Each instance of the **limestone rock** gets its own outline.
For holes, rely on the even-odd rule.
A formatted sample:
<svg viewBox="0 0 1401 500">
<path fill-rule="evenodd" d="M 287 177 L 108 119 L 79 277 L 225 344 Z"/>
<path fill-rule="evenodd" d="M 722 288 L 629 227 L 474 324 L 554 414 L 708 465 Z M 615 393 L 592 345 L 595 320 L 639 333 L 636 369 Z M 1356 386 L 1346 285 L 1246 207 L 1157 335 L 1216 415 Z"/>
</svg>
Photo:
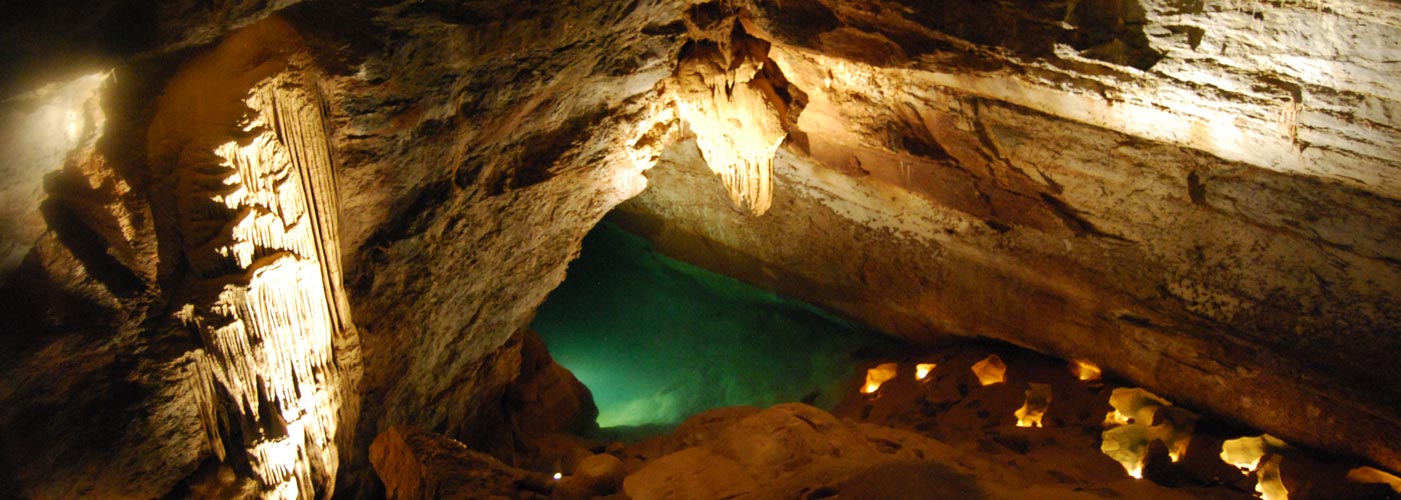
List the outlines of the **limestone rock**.
<svg viewBox="0 0 1401 500">
<path fill-rule="evenodd" d="M 521 470 L 512 468 L 487 455 L 469 450 L 461 443 L 424 430 L 408 427 L 392 427 L 375 439 L 370 449 L 370 459 L 376 473 L 384 484 L 386 498 L 393 500 L 413 500 L 450 499 L 467 500 L 548 498 L 549 490 L 543 478 Z"/>
<path fill-rule="evenodd" d="M 1129 498 L 1192 498 L 1245 499 L 1247 494 L 1224 489 L 1187 488 L 1173 489 L 1127 478 L 1121 472 L 1089 481 L 1060 472 L 1101 466 L 1118 467 L 1087 444 L 1082 453 L 1057 455 L 1053 463 L 1035 463 L 1006 448 L 975 445 L 957 447 L 905 430 L 837 418 L 821 410 L 801 404 L 783 404 L 731 421 L 719 434 L 697 441 L 694 445 L 646 463 L 623 481 L 623 492 L 633 499 L 676 498 L 699 499 L 743 498 L 748 499 L 841 497 L 846 498 L 1050 498 L 1085 499 L 1118 496 Z M 1009 408 L 1007 428 L 1019 429 L 1012 424 Z"/>
<path fill-rule="evenodd" d="M 706 193 L 694 146 L 685 143 L 664 155 L 647 191 L 624 207 L 633 228 L 674 256 L 796 296 L 917 342 L 936 342 L 946 335 L 992 336 L 1062 356 L 1113 360 L 1106 368 L 1179 401 L 1230 414 L 1291 440 L 1401 466 L 1391 437 L 1359 440 L 1356 435 L 1401 436 L 1401 414 L 1364 408 L 1401 408 L 1401 393 L 1362 387 L 1398 387 L 1389 353 L 1397 352 L 1399 266 L 1391 243 L 1400 235 L 1396 169 L 1401 139 L 1391 125 L 1401 90 L 1395 86 L 1397 47 L 1372 44 L 1401 30 L 1392 5 L 1370 2 L 1258 6 L 1150 1 L 1026 5 L 944 2 L 936 6 L 897 2 L 755 2 L 746 31 L 773 44 L 768 55 L 807 102 L 791 134 L 806 140 L 780 149 L 774 168 L 775 201 L 765 220 L 749 220 L 724 210 L 723 200 Z"/>
<path fill-rule="evenodd" d="M 568 432 L 576 434 L 585 434 L 597 428 L 596 420 L 598 411 L 589 390 L 570 372 L 551 358 L 544 344 L 536 334 L 529 332 L 524 335 L 520 372 L 506 396 L 508 409 L 516 432 L 524 439 L 554 432 Z"/>
<path fill-rule="evenodd" d="M 1233 417 L 1297 444 L 1373 459 L 1392 471 L 1401 468 L 1400 366 L 1401 293 L 1398 54 L 1401 8 L 1382 0 L 1270 2 L 1148 0 L 1059 2 L 908 1 L 520 2 L 229 1 L 216 4 L 46 1 L 0 21 L 0 114 L 5 121 L 0 213 L 0 495 L 42 498 L 163 496 L 223 451 L 255 449 L 254 457 L 308 451 L 295 473 L 263 473 L 268 484 L 299 474 L 318 492 L 373 494 L 366 451 L 374 437 L 395 424 L 415 424 L 466 441 L 504 435 L 480 432 L 501 400 L 521 347 L 510 340 L 561 278 L 584 233 L 628 197 L 628 224 L 674 255 L 815 303 L 913 342 L 939 342 L 951 335 L 995 337 L 1065 358 L 1087 358 L 1179 404 Z M 772 202 L 762 218 L 737 215 L 687 134 L 667 93 L 686 43 L 736 28 L 766 47 L 760 73 L 774 88 L 759 90 L 786 132 L 772 162 Z M 297 353 L 245 364 L 226 354 L 261 348 L 240 324 Z M 181 72 L 220 51 L 243 63 L 175 86 Z M 718 425 L 655 446 L 660 454 L 718 438 Z M 798 455 L 734 448 L 751 463 L 800 463 Z M 282 422 L 326 423 L 285 449 Z M 554 372 L 536 394 L 577 394 L 567 377 Z M 539 413 L 521 420 L 530 429 L 565 424 Z M 782 436 L 820 458 L 799 429 Z M 839 472 L 801 467 L 811 485 Z M 270 176 L 225 184 L 233 170 Z M 292 323 L 335 326 L 304 336 Z M 277 168 L 235 169 L 282 157 Z M 275 14 L 280 33 L 254 22 Z"/>
<path fill-rule="evenodd" d="M 583 459 L 573 468 L 573 473 L 568 479 L 571 484 L 576 485 L 593 494 L 600 495 L 609 495 L 620 490 L 625 474 L 622 461 L 613 455 L 605 454 L 594 454 Z"/>
<path fill-rule="evenodd" d="M 744 466 L 733 460 L 702 448 L 689 448 L 661 458 L 627 477 L 623 483 L 623 488 L 628 497 L 638 500 L 657 500 L 673 498 L 680 500 L 699 500 L 736 497 L 751 492 L 756 486 L 756 478 L 750 475 Z"/>
</svg>

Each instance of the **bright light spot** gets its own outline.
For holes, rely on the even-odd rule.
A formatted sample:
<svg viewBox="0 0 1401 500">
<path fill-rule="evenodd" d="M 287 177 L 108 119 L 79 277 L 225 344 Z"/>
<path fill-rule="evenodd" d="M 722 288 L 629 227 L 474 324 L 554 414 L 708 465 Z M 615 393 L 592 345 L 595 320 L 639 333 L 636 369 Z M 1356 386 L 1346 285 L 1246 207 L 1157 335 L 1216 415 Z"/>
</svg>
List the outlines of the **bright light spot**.
<svg viewBox="0 0 1401 500">
<path fill-rule="evenodd" d="M 561 472 L 557 472 L 553 474 L 553 479 L 555 480 L 559 480 L 563 477 Z"/>
<path fill-rule="evenodd" d="M 918 363 L 916 366 L 916 372 L 915 376 L 917 380 L 924 380 L 928 378 L 931 371 L 936 367 L 936 363 Z"/>
<path fill-rule="evenodd" d="M 1049 384 L 1031 383 L 1026 392 L 1026 399 L 1024 405 L 1014 413 L 1018 420 L 1016 426 L 1021 427 L 1042 427 L 1042 420 L 1052 398 L 1051 388 Z"/>
<path fill-rule="evenodd" d="M 870 394 L 876 392 L 885 382 L 895 378 L 899 366 L 895 363 L 884 363 L 868 370 L 865 383 L 861 391 L 864 394 Z"/>
<path fill-rule="evenodd" d="M 990 385 L 1003 382 L 1005 379 L 1006 365 L 995 353 L 972 366 L 972 370 L 979 380 L 982 386 Z"/>
<path fill-rule="evenodd" d="M 1239 468 L 1242 473 L 1248 475 L 1252 471 L 1256 473 L 1257 483 L 1255 490 L 1265 500 L 1288 500 L 1288 495 L 1280 474 L 1280 464 L 1283 459 L 1281 455 L 1269 452 L 1286 448 L 1287 444 L 1273 436 L 1263 435 L 1258 437 L 1244 437 L 1223 442 L 1221 457 L 1223 461 Z"/>
<path fill-rule="evenodd" d="M 1121 464 L 1129 475 L 1141 479 L 1144 462 L 1147 457 L 1149 445 L 1153 439 L 1161 439 L 1173 449 L 1175 429 L 1170 422 L 1156 427 L 1151 426 L 1155 415 L 1159 410 L 1170 405 L 1167 401 L 1140 388 L 1118 388 L 1112 392 L 1108 402 L 1115 409 L 1107 414 L 1104 425 L 1109 428 L 1102 434 L 1101 451 Z"/>
<path fill-rule="evenodd" d="M 773 158 L 777 150 L 787 136 L 782 119 L 787 107 L 774 91 L 772 83 L 761 73 L 765 62 L 744 40 L 732 47 L 714 49 L 714 45 L 702 45 L 683 61 L 677 71 L 676 105 L 680 115 L 693 131 L 703 159 L 713 172 L 720 176 L 734 204 L 756 215 L 763 215 L 772 203 Z"/>
<path fill-rule="evenodd" d="M 1283 483 L 1279 465 L 1283 458 L 1279 455 L 1272 455 L 1270 459 L 1263 463 L 1257 471 L 1257 483 L 1255 491 L 1261 494 L 1262 500 L 1288 500 L 1288 492 Z"/>
<path fill-rule="evenodd" d="M 1148 426 L 1140 424 L 1118 426 L 1110 429 L 1102 434 L 1101 452 L 1118 462 L 1123 466 L 1128 474 L 1136 478 L 1142 478 L 1142 471 L 1150 440 L 1147 438 Z"/>
<path fill-rule="evenodd" d="M 1220 456 L 1223 461 L 1236 467 L 1245 475 L 1254 470 L 1258 467 L 1260 460 L 1267 454 L 1266 443 L 1263 435 L 1259 437 L 1245 437 L 1224 441 Z"/>
<path fill-rule="evenodd" d="M 74 141 L 78 139 L 79 133 L 81 131 L 80 116 L 76 110 L 68 110 L 65 114 L 67 137 L 68 141 Z"/>
<path fill-rule="evenodd" d="M 1071 366 L 1073 374 L 1081 381 L 1089 381 L 1098 380 L 1101 376 L 1101 369 L 1095 364 L 1086 360 L 1075 360 Z"/>
<path fill-rule="evenodd" d="M 1396 493 L 1401 493 L 1401 478 L 1375 468 L 1363 466 L 1353 469 L 1349 471 L 1346 477 L 1349 481 L 1361 483 L 1375 483 L 1388 484 Z"/>
<path fill-rule="evenodd" d="M 1159 408 L 1170 406 L 1169 402 L 1141 388 L 1116 388 L 1111 394 L 1109 403 L 1115 410 L 1106 415 L 1105 426 L 1125 425 L 1132 423 L 1140 423 L 1144 425 L 1151 425 L 1153 416 Z"/>
</svg>

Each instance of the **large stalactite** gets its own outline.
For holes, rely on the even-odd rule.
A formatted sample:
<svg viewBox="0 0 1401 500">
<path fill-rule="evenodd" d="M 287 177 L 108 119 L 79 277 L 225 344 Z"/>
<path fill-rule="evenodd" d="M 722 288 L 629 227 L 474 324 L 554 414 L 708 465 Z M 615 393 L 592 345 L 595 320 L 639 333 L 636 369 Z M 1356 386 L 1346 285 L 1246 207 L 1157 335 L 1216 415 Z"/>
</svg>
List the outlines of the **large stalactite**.
<svg viewBox="0 0 1401 500">
<path fill-rule="evenodd" d="M 319 93 L 301 61 L 286 61 L 278 50 L 266 51 L 252 75 L 220 75 L 221 63 L 249 56 L 232 49 L 192 63 L 168 90 L 151 134 L 157 151 L 174 164 L 165 165 L 175 186 L 174 205 L 184 256 L 191 272 L 177 317 L 199 337 L 204 348 L 197 364 L 202 382 L 199 394 L 209 442 L 218 457 L 252 478 L 263 498 L 312 498 L 329 496 L 359 408 L 356 390 L 361 369 L 356 332 L 341 283 L 338 232 L 338 197 Z M 252 34 L 288 36 L 286 27 L 273 22 L 271 27 L 251 30 Z M 234 97 L 242 102 L 220 103 L 217 97 Z M 209 92 L 210 82 L 221 80 L 216 92 Z"/>
<path fill-rule="evenodd" d="M 738 24 L 734 24 L 734 30 L 714 39 L 702 39 L 688 45 L 677 68 L 675 102 L 681 118 L 688 124 L 711 171 L 720 177 L 734 205 L 756 215 L 762 215 L 771 207 L 773 196 L 773 157 L 787 136 L 783 121 L 789 107 L 775 89 L 775 84 L 767 74 L 776 71 L 767 57 L 768 43 L 748 36 Z"/>
</svg>

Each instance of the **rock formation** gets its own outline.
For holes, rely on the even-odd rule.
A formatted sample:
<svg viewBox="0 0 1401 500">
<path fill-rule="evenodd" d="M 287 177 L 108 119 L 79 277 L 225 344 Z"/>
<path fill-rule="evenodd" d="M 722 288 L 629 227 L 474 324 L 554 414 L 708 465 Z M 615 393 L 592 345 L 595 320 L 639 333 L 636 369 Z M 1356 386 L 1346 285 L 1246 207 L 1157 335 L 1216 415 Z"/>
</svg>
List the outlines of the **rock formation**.
<svg viewBox="0 0 1401 500">
<path fill-rule="evenodd" d="M 146 498 L 234 491 L 269 497 L 373 496 L 371 443 L 387 429 L 410 425 L 504 456 L 518 447 L 503 426 L 567 427 L 554 413 L 507 413 L 503 405 L 532 406 L 540 394 L 564 394 L 553 408 L 587 407 L 567 375 L 547 367 L 538 381 L 521 375 L 528 341 L 516 336 L 564 273 L 584 234 L 619 203 L 619 221 L 673 255 L 802 299 L 915 344 L 938 344 L 956 337 L 992 337 L 1066 359 L 1082 359 L 1175 403 L 1254 427 L 1298 446 L 1367 459 L 1393 472 L 1401 468 L 1401 248 L 1400 7 L 1388 0 L 1082 0 L 1069 2 L 676 0 L 621 2 L 284 1 L 150 4 L 101 0 L 16 7 L 0 26 L 1 158 L 0 247 L 0 496 L 19 498 Z M 737 462 L 713 461 L 711 473 L 768 471 L 770 456 L 751 450 L 696 448 Z M 901 465 L 854 483 L 877 495 L 882 482 L 929 473 L 957 484 L 966 472 Z M 1030 405 L 1026 388 L 992 384 L 1010 392 L 1013 406 Z M 664 473 L 632 491 L 668 491 Z"/>
<path fill-rule="evenodd" d="M 1233 2 L 1134 2 L 1070 2 L 1036 7 L 956 1 L 929 6 L 893 2 L 792 4 L 758 1 L 743 22 L 747 32 L 772 43 L 767 55 L 807 103 L 774 163 L 774 206 L 760 219 L 736 216 L 708 191 L 695 145 L 683 143 L 667 151 L 649 175 L 649 190 L 622 206 L 621 223 L 648 238 L 666 253 L 821 305 L 914 342 L 937 343 L 951 335 L 995 337 L 1067 358 L 1086 358 L 1178 402 L 1230 415 L 1299 443 L 1400 464 L 1394 438 L 1357 439 L 1358 435 L 1401 436 L 1401 396 L 1377 381 L 1394 379 L 1401 273 L 1394 251 L 1401 211 L 1393 186 L 1401 139 L 1392 123 L 1398 92 L 1383 75 L 1397 75 L 1396 50 L 1361 41 L 1398 30 L 1393 5 L 1382 3 L 1287 3 L 1268 8 Z"/>
<path fill-rule="evenodd" d="M 147 141 L 154 183 L 171 189 L 153 196 L 153 204 L 174 208 L 173 221 L 189 273 L 179 285 L 176 317 L 198 336 L 202 349 L 196 359 L 198 398 L 210 445 L 217 457 L 250 473 L 268 498 L 310 498 L 333 490 L 343 447 L 348 446 L 359 410 L 358 384 L 361 368 L 358 339 L 342 285 L 338 227 L 339 198 L 315 75 L 305 74 L 307 61 L 290 59 L 288 53 L 298 42 L 290 25 L 267 20 L 231 36 L 219 48 L 191 62 L 173 77 L 156 106 Z"/>
</svg>

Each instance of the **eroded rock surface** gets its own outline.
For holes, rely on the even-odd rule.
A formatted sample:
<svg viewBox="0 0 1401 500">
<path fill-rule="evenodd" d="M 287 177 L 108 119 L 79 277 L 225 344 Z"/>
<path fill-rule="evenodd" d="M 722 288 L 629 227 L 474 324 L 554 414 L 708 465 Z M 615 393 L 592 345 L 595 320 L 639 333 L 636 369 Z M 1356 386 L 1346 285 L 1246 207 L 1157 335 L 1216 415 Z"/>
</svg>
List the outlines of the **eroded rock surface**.
<svg viewBox="0 0 1401 500">
<path fill-rule="evenodd" d="M 379 477 L 384 482 L 386 498 L 393 500 L 531 498 L 547 498 L 550 488 L 543 474 L 534 474 L 511 467 L 487 455 L 468 449 L 465 445 L 437 434 L 410 427 L 392 427 L 376 438 L 370 449 L 370 459 Z"/>
<path fill-rule="evenodd" d="M 934 6 L 898 2 L 820 3 L 800 7 L 760 1 L 742 22 L 750 32 L 773 43 L 768 55 L 807 102 L 775 164 L 774 208 L 758 219 L 728 211 L 700 171 L 695 145 L 677 145 L 650 174 L 651 188 L 625 206 L 622 221 L 672 255 L 793 295 L 917 342 L 937 342 L 949 334 L 995 337 L 1065 357 L 1085 357 L 1177 401 L 1227 414 L 1297 442 L 1370 458 L 1400 468 L 1401 394 L 1396 391 L 1401 271 L 1395 251 L 1401 211 L 1395 183 L 1401 140 L 1392 124 L 1399 90 L 1384 75 L 1397 74 L 1396 49 L 1359 41 L 1398 30 L 1393 7 L 1382 3 L 1272 4 L 1149 2 L 1072 2 L 1038 7 L 947 2 Z"/>
<path fill-rule="evenodd" d="M 1236 418 L 1296 443 L 1372 459 L 1398 470 L 1401 249 L 1397 64 L 1401 9 L 1382 0 L 1286 1 L 864 2 L 597 2 L 586 5 L 525 0 L 513 2 L 221 2 L 214 6 L 51 2 L 4 21 L 5 128 L 0 236 L 0 496 L 145 498 L 207 490 L 198 477 L 235 489 L 254 472 L 220 480 L 218 450 L 263 449 L 289 432 L 278 425 L 335 418 L 337 430 L 312 432 L 293 471 L 260 476 L 266 491 L 298 474 L 297 494 L 374 493 L 367 451 L 373 438 L 392 425 L 412 424 L 490 449 L 513 449 L 489 429 L 505 420 L 484 405 L 502 402 L 524 345 L 510 340 L 562 276 L 584 233 L 614 206 L 644 189 L 642 171 L 658 163 L 646 194 L 628 207 L 630 225 L 675 255 L 816 303 L 915 342 L 936 342 L 951 335 L 992 336 L 1060 356 L 1087 358 L 1174 401 Z M 771 165 L 730 181 L 757 218 L 735 212 L 725 185 L 706 167 L 667 94 L 685 43 L 698 31 L 747 34 L 751 66 L 764 120 L 787 135 Z M 229 180 L 228 162 L 264 165 L 281 147 L 291 165 L 329 164 L 334 186 L 298 166 L 238 170 L 266 178 Z M 179 76 L 222 51 L 247 64 L 208 73 L 179 98 Z M 300 355 L 234 363 L 233 345 L 259 350 L 253 337 L 292 346 Z M 264 281 L 297 281 L 267 309 L 245 291 Z M 264 324 L 247 342 L 220 340 L 234 324 Z M 293 323 L 313 317 L 330 327 L 312 339 Z M 561 424 L 539 414 L 516 422 L 529 428 Z M 276 12 L 280 35 L 255 22 Z M 316 199 L 330 190 L 341 200 L 334 211 Z M 777 143 L 780 131 L 765 125 L 764 147 Z M 299 97 L 248 101 L 282 89 Z M 190 119 L 155 127 L 165 113 Z"/>
</svg>

